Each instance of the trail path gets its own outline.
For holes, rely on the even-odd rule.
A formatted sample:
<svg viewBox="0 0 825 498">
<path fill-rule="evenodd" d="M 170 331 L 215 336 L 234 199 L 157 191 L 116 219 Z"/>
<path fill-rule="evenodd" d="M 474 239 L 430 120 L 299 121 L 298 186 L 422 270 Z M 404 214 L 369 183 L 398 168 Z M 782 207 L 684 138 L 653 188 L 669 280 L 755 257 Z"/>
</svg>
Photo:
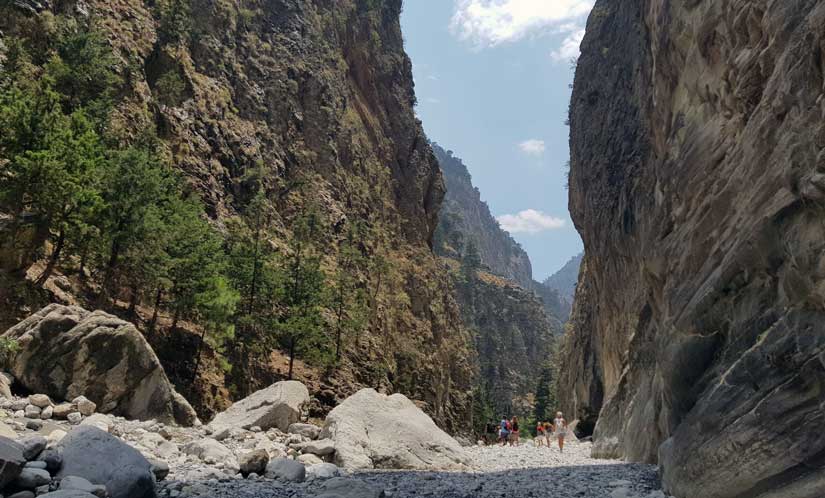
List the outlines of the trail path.
<svg viewBox="0 0 825 498">
<path fill-rule="evenodd" d="M 590 459 L 590 443 L 570 444 L 561 455 L 557 448 L 535 447 L 529 443 L 518 447 L 472 447 L 468 449 L 476 468 L 467 472 L 424 472 L 390 471 L 355 473 L 350 478 L 363 480 L 383 490 L 388 498 L 520 498 L 524 497 L 585 498 L 663 498 L 667 496 L 660 491 L 656 467 L 651 465 L 629 464 L 618 461 Z M 262 480 L 231 480 L 188 483 L 181 496 L 208 496 L 218 498 L 311 498 L 320 493 L 321 481 L 296 484 Z"/>
</svg>

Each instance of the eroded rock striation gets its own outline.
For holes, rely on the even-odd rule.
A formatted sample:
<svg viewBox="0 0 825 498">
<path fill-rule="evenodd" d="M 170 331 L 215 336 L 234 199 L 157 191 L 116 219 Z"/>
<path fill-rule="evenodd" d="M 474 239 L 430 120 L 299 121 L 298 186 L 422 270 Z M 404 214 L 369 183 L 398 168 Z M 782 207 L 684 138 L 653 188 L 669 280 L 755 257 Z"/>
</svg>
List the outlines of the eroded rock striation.
<svg viewBox="0 0 825 498">
<path fill-rule="evenodd" d="M 660 463 L 665 489 L 679 498 L 789 497 L 816 498 L 825 486 L 822 391 L 825 386 L 825 271 L 821 256 L 825 248 L 825 75 L 823 65 L 825 2 L 812 0 L 791 2 L 694 0 L 681 2 L 599 0 L 591 14 L 578 67 L 571 106 L 570 210 L 587 249 L 573 313 L 574 331 L 567 341 L 560 392 L 568 411 L 595 425 L 595 455 Z"/>
<path fill-rule="evenodd" d="M 170 383 L 156 355 L 144 338 L 132 324 L 100 311 L 93 312 L 77 307 L 54 304 L 44 308 L 5 332 L 3 337 L 17 340 L 21 350 L 13 359 L 9 368 L 18 381 L 31 392 L 47 394 L 55 399 L 75 400 L 76 410 L 87 411 L 89 416 L 95 409 L 137 419 L 155 419 L 189 425 L 196 423 L 197 417 L 193 409 Z M 36 415 L 41 415 L 38 407 Z"/>
</svg>

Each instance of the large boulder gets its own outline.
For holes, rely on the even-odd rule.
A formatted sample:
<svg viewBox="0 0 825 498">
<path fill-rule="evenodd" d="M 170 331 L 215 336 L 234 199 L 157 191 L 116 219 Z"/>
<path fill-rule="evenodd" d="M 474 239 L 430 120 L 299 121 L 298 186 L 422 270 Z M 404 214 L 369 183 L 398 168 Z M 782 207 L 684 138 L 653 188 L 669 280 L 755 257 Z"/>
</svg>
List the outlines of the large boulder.
<svg viewBox="0 0 825 498">
<path fill-rule="evenodd" d="M 331 411 L 326 420 L 320 437 L 333 439 L 335 449 L 335 464 L 347 469 L 368 469 L 372 468 L 438 470 L 464 468 L 469 462 L 467 455 L 457 441 L 436 426 L 432 419 L 402 394 L 384 395 L 372 389 L 363 389 L 347 399 Z"/>
<path fill-rule="evenodd" d="M 197 418 L 193 409 L 174 389 L 154 352 L 145 339 L 132 324 L 100 311 L 90 312 L 82 308 L 51 304 L 5 332 L 4 337 L 17 339 L 22 349 L 14 358 L 10 370 L 25 388 L 33 392 L 46 393 L 54 399 L 75 399 L 82 395 L 96 404 L 98 411 L 141 420 L 156 419 L 162 421 L 191 425 Z"/>
<path fill-rule="evenodd" d="M 26 461 L 23 455 L 24 448 L 16 442 L 6 437 L 0 436 L 0 488 L 4 487 L 8 484 L 16 479 L 20 474 Z"/>
<path fill-rule="evenodd" d="M 111 498 L 156 498 L 155 485 L 155 477 L 152 471 L 152 465 L 139 451 L 111 435 L 94 427 L 88 426 L 78 426 L 62 439 L 59 446 L 63 459 L 63 466 L 56 476 L 58 480 L 68 476 L 82 477 L 92 483 L 105 485 Z"/>
<path fill-rule="evenodd" d="M 256 426 L 264 430 L 275 427 L 282 431 L 287 431 L 290 425 L 295 423 L 299 420 L 303 406 L 309 402 L 309 393 L 305 385 L 296 381 L 285 381 L 276 383 L 269 387 L 258 391 L 243 399 L 236 402 L 225 411 L 218 414 L 210 423 L 208 427 L 216 433 L 226 429 L 237 428 L 249 429 Z"/>
</svg>

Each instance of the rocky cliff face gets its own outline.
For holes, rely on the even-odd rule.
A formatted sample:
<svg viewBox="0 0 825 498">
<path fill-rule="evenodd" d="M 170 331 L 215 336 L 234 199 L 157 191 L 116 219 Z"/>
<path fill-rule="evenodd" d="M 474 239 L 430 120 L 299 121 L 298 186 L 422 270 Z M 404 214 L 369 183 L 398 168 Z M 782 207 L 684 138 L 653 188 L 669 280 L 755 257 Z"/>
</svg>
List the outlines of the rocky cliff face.
<svg viewBox="0 0 825 498">
<path fill-rule="evenodd" d="M 392 271 L 375 286 L 369 329 L 348 349 L 340 377 L 320 386 L 330 403 L 363 384 L 404 392 L 427 403 L 430 412 L 449 429 L 468 411 L 472 370 L 469 338 L 464 334 L 447 275 L 432 253 L 430 247 L 444 188 L 437 163 L 412 109 L 415 102 L 410 62 L 404 52 L 399 20 L 402 0 L 329 2 L 309 0 L 217 1 L 69 0 L 54 2 L 4 2 L 0 8 L 0 36 L 23 38 L 33 43 L 53 32 L 55 18 L 72 18 L 103 33 L 118 56 L 125 81 L 110 125 L 112 134 L 128 142 L 147 126 L 156 128 L 166 154 L 203 199 L 216 226 L 244 209 L 253 194 L 250 184 L 262 183 L 271 206 L 272 245 L 280 248 L 290 232 L 292 220 L 308 206 L 321 208 L 331 245 L 336 241 L 337 229 L 345 220 L 362 220 L 374 235 L 361 246 L 370 255 L 383 254 Z M 176 341 L 176 347 L 158 349 L 162 361 L 172 366 L 194 351 L 180 348 L 195 341 Z M 275 370 L 268 370 L 249 380 L 250 388 L 259 387 L 279 378 Z"/>
<path fill-rule="evenodd" d="M 821 254 L 825 248 L 825 124 L 825 77 L 823 65 L 825 2 L 813 0 L 783 2 L 694 0 L 677 2 L 599 0 L 590 17 L 577 72 L 571 107 L 571 214 L 587 248 L 573 315 L 574 330 L 567 342 L 560 393 L 569 412 L 596 422 L 595 453 L 660 463 L 665 488 L 677 497 L 817 497 L 825 486 L 822 391 L 825 387 L 825 289 Z"/>
<path fill-rule="evenodd" d="M 502 413 L 532 415 L 532 404 L 542 366 L 551 360 L 556 337 L 563 334 L 562 320 L 566 317 L 565 305 L 557 292 L 533 280 L 529 256 L 508 233 L 501 229 L 475 186 L 466 165 L 452 153 L 434 143 L 433 149 L 443 172 L 447 189 L 434 240 L 435 252 L 445 258 L 447 266 L 453 269 L 454 285 L 463 323 L 473 333 L 479 371 L 476 402 L 499 417 Z M 466 259 L 469 244 L 474 244 L 480 258 L 480 267 L 468 273 Z M 475 420 L 482 424 L 488 421 Z"/>
<path fill-rule="evenodd" d="M 570 303 L 572 303 L 577 285 L 580 267 L 583 258 L 583 254 L 579 254 L 570 259 L 562 268 L 541 283 L 546 286 L 557 291 Z"/>
<path fill-rule="evenodd" d="M 480 271 L 474 281 L 457 284 L 459 304 L 464 322 L 474 333 L 479 365 L 479 377 L 478 382 L 488 407 L 493 410 L 493 417 L 505 414 L 532 415 L 533 403 L 542 367 L 551 361 L 555 342 L 563 332 L 562 323 L 553 315 L 547 313 L 542 302 L 535 293 L 522 287 L 511 281 Z"/>
<path fill-rule="evenodd" d="M 533 286 L 532 267 L 528 255 L 522 248 L 508 233 L 501 229 L 486 203 L 482 201 L 480 192 L 472 183 L 472 178 L 467 168 L 460 159 L 437 144 L 433 144 L 433 150 L 441 167 L 447 190 L 441 211 L 436 236 L 435 251 L 444 257 L 459 258 L 464 252 L 466 245 L 472 242 L 476 245 L 483 263 L 492 273 L 513 281 L 526 288 Z"/>
</svg>

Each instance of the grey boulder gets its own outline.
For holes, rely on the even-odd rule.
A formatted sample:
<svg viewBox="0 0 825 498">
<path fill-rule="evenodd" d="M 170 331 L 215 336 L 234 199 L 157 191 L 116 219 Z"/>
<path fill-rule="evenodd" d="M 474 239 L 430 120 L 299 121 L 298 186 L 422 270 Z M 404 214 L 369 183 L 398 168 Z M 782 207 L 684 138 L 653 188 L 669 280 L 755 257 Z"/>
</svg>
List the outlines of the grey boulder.
<svg viewBox="0 0 825 498">
<path fill-rule="evenodd" d="M 372 389 L 363 389 L 347 399 L 332 410 L 327 417 L 320 437 L 334 441 L 335 457 L 334 463 L 349 470 L 379 468 L 425 470 L 464 470 L 469 463 L 467 454 L 457 441 L 436 426 L 432 419 L 406 397 L 400 394 L 387 395 L 381 394 Z"/>
<path fill-rule="evenodd" d="M 25 489 L 34 489 L 40 486 L 49 484 L 52 478 L 47 470 L 27 467 L 23 469 L 14 482 L 17 487 Z"/>
<path fill-rule="evenodd" d="M 322 463 L 318 464 L 310 465 L 306 467 L 307 479 L 329 479 L 341 476 L 341 470 L 335 465 L 331 463 Z"/>
<path fill-rule="evenodd" d="M 205 438 L 188 443 L 181 448 L 182 452 L 186 454 L 195 456 L 204 462 L 209 464 L 224 463 L 230 463 L 235 464 L 235 454 L 225 446 L 219 442 L 209 438 Z"/>
<path fill-rule="evenodd" d="M 19 476 L 27 460 L 23 456 L 23 447 L 16 442 L 8 438 L 0 436 L 0 488 L 4 487 Z"/>
<path fill-rule="evenodd" d="M 260 427 L 263 431 L 274 427 L 286 432 L 290 426 L 299 420 L 303 406 L 309 402 L 309 393 L 305 385 L 296 381 L 283 381 L 258 391 L 243 399 L 236 402 L 223 412 L 219 413 L 207 426 L 214 433 L 218 433 L 226 429 L 237 428 L 249 429 L 253 427 Z"/>
<path fill-rule="evenodd" d="M 297 434 L 312 440 L 316 439 L 320 436 L 321 428 L 315 425 L 304 423 L 294 423 L 289 426 L 287 432 L 291 434 Z"/>
<path fill-rule="evenodd" d="M 242 455 L 239 459 L 240 472 L 245 476 L 254 473 L 259 475 L 264 474 L 265 471 L 270 458 L 268 452 L 262 449 L 258 449 Z"/>
<path fill-rule="evenodd" d="M 94 427 L 88 426 L 75 427 L 58 445 L 62 449 L 63 465 L 56 477 L 60 479 L 69 476 L 78 476 L 96 484 L 103 484 L 112 498 L 155 498 L 155 479 L 150 462 L 137 450 L 113 436 Z"/>
<path fill-rule="evenodd" d="M 297 448 L 303 452 L 319 456 L 324 456 L 329 455 L 335 452 L 335 443 L 330 439 L 320 439 L 322 440 L 311 441 L 297 445 Z"/>
<path fill-rule="evenodd" d="M 132 419 L 156 419 L 163 422 L 174 422 L 191 425 L 196 418 L 194 410 L 174 389 L 155 354 L 141 333 L 130 323 L 101 311 L 90 312 L 80 307 L 51 304 L 4 332 L 3 337 L 17 340 L 21 349 L 11 363 L 10 369 L 20 383 L 30 391 L 47 394 L 54 399 L 73 399 L 83 395 L 83 411 L 89 413 L 92 406 L 105 413 L 111 412 Z M 62 406 L 55 416 L 62 417 L 65 411 Z"/>
<path fill-rule="evenodd" d="M 42 436 L 30 436 L 19 439 L 18 443 L 23 447 L 23 455 L 26 460 L 33 460 L 46 448 L 47 444 L 46 438 Z"/>
<path fill-rule="evenodd" d="M 291 482 L 303 482 L 306 478 L 306 469 L 303 464 L 295 460 L 284 458 L 279 458 L 271 461 L 266 467 L 265 473 L 266 477 Z"/>
</svg>

